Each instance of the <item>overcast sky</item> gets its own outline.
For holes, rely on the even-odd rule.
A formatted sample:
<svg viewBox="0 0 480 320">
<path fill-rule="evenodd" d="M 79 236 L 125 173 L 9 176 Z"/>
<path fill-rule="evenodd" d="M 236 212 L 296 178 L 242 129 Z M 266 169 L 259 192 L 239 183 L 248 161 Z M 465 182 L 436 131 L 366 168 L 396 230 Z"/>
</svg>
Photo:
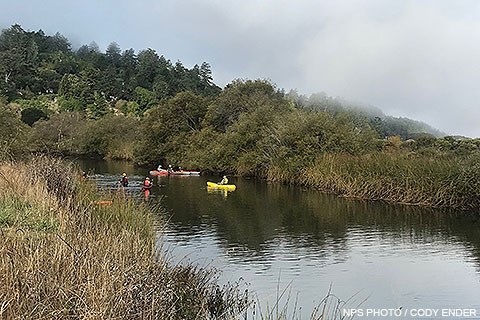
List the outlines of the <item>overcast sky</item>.
<svg viewBox="0 0 480 320">
<path fill-rule="evenodd" d="M 59 0 L 0 0 L 0 27 L 4 28 L 16 23 L 31 31 L 43 30 L 48 34 L 61 33 L 77 46 L 95 41 L 102 51 L 113 41 L 118 43 L 122 50 L 132 48 L 138 51 L 149 47 L 173 61 L 179 60 L 189 68 L 204 61 L 211 63 L 215 83 L 223 86 L 237 78 L 252 79 L 269 79 L 285 90 L 295 89 L 302 94 L 321 92 L 380 108 L 388 115 L 403 116 L 423 121 L 447 133 L 480 137 L 480 1 L 444 0 L 243 0 L 239 1 L 223 0 L 85 0 L 81 1 Z"/>
</svg>

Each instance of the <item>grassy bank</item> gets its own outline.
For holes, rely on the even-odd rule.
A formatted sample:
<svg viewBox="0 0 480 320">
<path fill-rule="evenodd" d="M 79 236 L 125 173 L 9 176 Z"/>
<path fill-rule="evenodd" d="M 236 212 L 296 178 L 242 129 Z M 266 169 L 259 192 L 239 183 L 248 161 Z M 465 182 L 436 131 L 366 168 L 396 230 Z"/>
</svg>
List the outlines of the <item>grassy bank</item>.
<svg viewBox="0 0 480 320">
<path fill-rule="evenodd" d="M 314 187 L 325 192 L 334 193 L 342 196 L 354 198 L 385 201 L 395 203 L 476 211 L 480 210 L 480 159 L 476 157 L 463 158 L 446 156 L 432 157 L 419 156 L 409 153 L 379 153 L 356 156 L 341 154 L 326 154 L 318 156 L 312 164 L 297 172 L 293 172 L 279 165 L 271 165 L 266 176 L 269 180 L 287 183 L 294 183 Z"/>
<path fill-rule="evenodd" d="M 112 201 L 111 205 L 99 206 L 94 203 L 100 199 L 93 184 L 77 179 L 77 170 L 61 161 L 50 159 L 39 159 L 25 164 L 13 163 L 0 163 L 0 319 L 52 319 L 67 318 L 98 319 L 192 319 L 229 318 L 239 313 L 246 305 L 244 294 L 234 285 L 218 286 L 216 282 L 217 276 L 214 270 L 208 270 L 189 265 L 172 265 L 155 250 L 153 212 L 143 204 L 136 203 L 120 194 L 102 195 Z"/>
</svg>

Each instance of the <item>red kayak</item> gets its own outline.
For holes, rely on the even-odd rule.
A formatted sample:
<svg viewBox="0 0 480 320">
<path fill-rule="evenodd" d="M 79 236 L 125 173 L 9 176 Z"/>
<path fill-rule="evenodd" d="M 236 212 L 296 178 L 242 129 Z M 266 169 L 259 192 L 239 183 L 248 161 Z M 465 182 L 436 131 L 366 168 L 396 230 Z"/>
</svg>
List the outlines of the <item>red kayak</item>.
<svg viewBox="0 0 480 320">
<path fill-rule="evenodd" d="M 168 176 L 169 174 L 170 173 L 166 170 L 153 170 L 148 173 L 152 176 Z"/>
<path fill-rule="evenodd" d="M 173 171 L 169 172 L 168 170 L 153 170 L 148 173 L 152 176 L 198 176 L 200 175 L 200 172 L 198 171 L 183 170 L 177 171 Z"/>
</svg>

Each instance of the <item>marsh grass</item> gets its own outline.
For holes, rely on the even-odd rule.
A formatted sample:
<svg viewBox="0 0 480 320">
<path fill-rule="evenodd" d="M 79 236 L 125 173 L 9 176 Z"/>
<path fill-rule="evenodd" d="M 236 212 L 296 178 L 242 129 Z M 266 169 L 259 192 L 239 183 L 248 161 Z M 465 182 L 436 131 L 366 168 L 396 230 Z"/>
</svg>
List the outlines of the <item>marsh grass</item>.
<svg viewBox="0 0 480 320">
<path fill-rule="evenodd" d="M 0 165 L 0 319 L 55 319 L 70 318 L 95 319 L 233 319 L 247 307 L 249 300 L 237 284 L 218 285 L 218 271 L 187 265 L 175 265 L 166 260 L 155 248 L 152 208 L 128 198 L 122 193 L 110 193 L 98 194 L 94 185 L 77 177 L 78 173 L 72 165 L 50 158 L 39 158 L 28 163 L 4 163 Z M 98 200 L 110 200 L 112 205 L 98 206 Z"/>
<path fill-rule="evenodd" d="M 404 153 L 396 154 L 379 153 L 359 156 L 354 156 L 343 154 L 325 154 L 317 157 L 311 165 L 296 173 L 292 173 L 274 165 L 269 171 L 268 178 L 272 180 L 311 186 L 325 192 L 334 193 L 344 197 L 374 200 L 382 200 L 387 202 L 443 208 L 451 208 L 465 210 L 480 210 L 480 160 L 474 157 L 462 159 L 449 157 L 427 158 Z"/>
</svg>

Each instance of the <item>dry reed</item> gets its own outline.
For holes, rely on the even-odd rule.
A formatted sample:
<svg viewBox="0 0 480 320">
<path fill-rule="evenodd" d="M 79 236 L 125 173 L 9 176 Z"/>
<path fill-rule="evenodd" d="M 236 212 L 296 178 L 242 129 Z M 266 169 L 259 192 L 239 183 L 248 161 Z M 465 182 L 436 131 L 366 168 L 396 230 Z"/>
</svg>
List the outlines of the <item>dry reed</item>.
<svg viewBox="0 0 480 320">
<path fill-rule="evenodd" d="M 78 170 L 58 160 L 43 158 L 26 164 L 6 163 L 0 165 L 0 285 L 0 319 L 59 319 L 63 318 L 94 319 L 232 319 L 244 310 L 248 302 L 244 293 L 234 284 L 228 284 L 221 287 L 217 284 L 217 271 L 188 265 L 171 265 L 155 249 L 152 211 L 146 205 L 137 203 L 120 193 L 107 195 L 112 202 L 110 206 L 98 206 L 94 204 L 100 199 L 94 186 L 77 178 Z M 39 228 L 37 220 L 50 222 L 53 228 Z"/>
<path fill-rule="evenodd" d="M 309 166 L 293 172 L 286 170 L 285 166 L 273 165 L 269 168 L 267 175 L 268 180 L 299 184 L 314 187 L 324 192 L 333 193 L 346 197 L 373 200 L 381 200 L 394 203 L 475 211 L 480 210 L 480 159 L 474 157 L 464 159 L 443 157 L 435 158 L 416 157 L 410 154 L 396 154 L 379 153 L 359 156 L 354 156 L 343 154 L 322 154 Z"/>
</svg>

